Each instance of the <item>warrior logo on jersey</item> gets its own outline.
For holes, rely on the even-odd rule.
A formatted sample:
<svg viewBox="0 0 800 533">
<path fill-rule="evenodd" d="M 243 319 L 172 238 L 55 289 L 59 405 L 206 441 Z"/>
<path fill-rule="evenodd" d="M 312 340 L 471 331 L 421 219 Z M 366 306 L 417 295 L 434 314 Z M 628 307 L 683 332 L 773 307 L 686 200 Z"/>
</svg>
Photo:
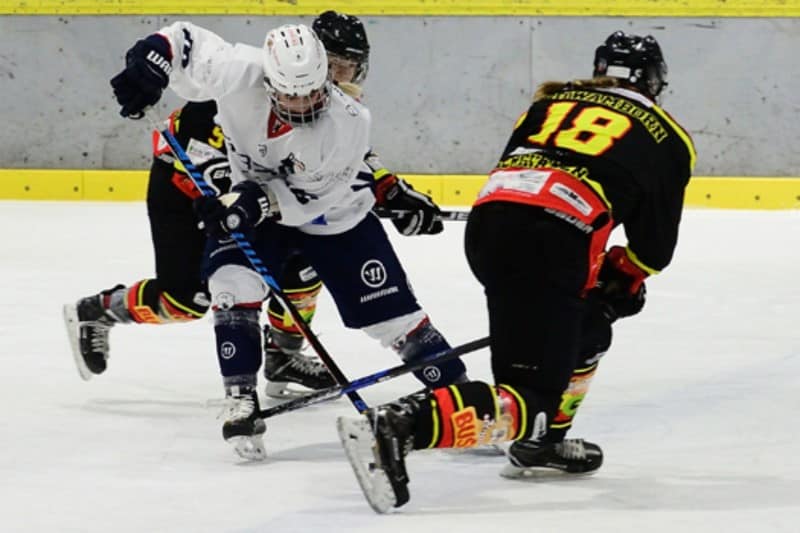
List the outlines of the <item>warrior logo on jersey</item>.
<svg viewBox="0 0 800 533">
<path fill-rule="evenodd" d="M 366 285 L 372 288 L 377 288 L 382 286 L 387 280 L 387 274 L 384 265 L 379 261 L 375 259 L 371 259 L 364 263 L 361 269 L 361 279 Z"/>
</svg>

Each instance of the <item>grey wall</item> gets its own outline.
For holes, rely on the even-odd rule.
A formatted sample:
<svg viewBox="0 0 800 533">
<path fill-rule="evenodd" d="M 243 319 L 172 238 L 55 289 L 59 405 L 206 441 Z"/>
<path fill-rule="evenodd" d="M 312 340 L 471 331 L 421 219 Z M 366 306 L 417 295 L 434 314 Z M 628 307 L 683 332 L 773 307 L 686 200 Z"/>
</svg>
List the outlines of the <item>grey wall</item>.
<svg viewBox="0 0 800 533">
<path fill-rule="evenodd" d="M 433 173 L 483 173 L 494 164 L 516 118 L 527 105 L 534 86 L 546 80 L 589 76 L 595 46 L 615 29 L 652 34 L 660 41 L 670 68 L 670 84 L 663 105 L 691 132 L 699 153 L 697 175 L 800 175 L 800 151 L 795 147 L 800 133 L 800 19 L 633 19 L 611 18 L 364 17 L 372 47 L 370 76 L 366 84 L 366 102 L 374 114 L 373 143 L 390 167 L 402 172 Z M 0 16 L 0 113 L 4 126 L 0 131 L 0 168 L 145 168 L 149 163 L 147 125 L 120 118 L 107 80 L 122 67 L 124 51 L 138 39 L 172 20 L 154 17 L 20 17 Z M 190 17 L 192 21 L 213 30 L 228 40 L 260 45 L 267 29 L 298 18 Z M 180 103 L 171 93 L 161 106 L 162 115 Z M 299 19 L 310 24 L 311 16 Z"/>
</svg>

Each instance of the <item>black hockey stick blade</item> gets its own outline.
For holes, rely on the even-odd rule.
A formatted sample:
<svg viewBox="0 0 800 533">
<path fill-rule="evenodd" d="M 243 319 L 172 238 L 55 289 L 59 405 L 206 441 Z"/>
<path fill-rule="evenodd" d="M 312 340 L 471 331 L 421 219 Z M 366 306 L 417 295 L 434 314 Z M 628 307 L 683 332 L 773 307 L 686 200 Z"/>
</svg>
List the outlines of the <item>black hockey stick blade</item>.
<svg viewBox="0 0 800 533">
<path fill-rule="evenodd" d="M 466 221 L 469 215 L 469 211 L 454 211 L 442 210 L 437 216 L 438 219 L 444 221 Z M 411 210 L 397 209 L 392 209 L 381 207 L 376 207 L 372 210 L 381 218 L 398 218 L 412 212 Z"/>
<path fill-rule="evenodd" d="M 274 416 L 333 399 L 360 389 L 386 381 L 426 367 L 432 364 L 440 364 L 489 346 L 489 337 L 484 337 L 435 354 L 410 364 L 404 364 L 393 367 L 356 379 L 345 385 L 339 385 L 316 391 L 308 394 L 259 411 L 259 416 L 266 419 Z"/>
</svg>

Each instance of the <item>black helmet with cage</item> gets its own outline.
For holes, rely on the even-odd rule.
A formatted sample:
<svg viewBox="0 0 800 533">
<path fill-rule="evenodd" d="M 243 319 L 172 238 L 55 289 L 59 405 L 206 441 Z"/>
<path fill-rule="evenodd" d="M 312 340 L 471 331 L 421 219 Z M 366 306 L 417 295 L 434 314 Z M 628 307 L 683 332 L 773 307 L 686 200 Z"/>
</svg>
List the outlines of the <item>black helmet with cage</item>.
<svg viewBox="0 0 800 533">
<path fill-rule="evenodd" d="M 322 42 L 330 58 L 340 58 L 355 63 L 355 73 L 350 83 L 361 84 L 366 77 L 368 69 L 369 45 L 363 23 L 357 17 L 330 10 L 322 13 L 313 21 L 312 28 Z"/>
<path fill-rule="evenodd" d="M 607 38 L 605 42 L 596 49 L 594 63 L 593 77 L 609 77 L 621 79 L 633 86 L 639 91 L 655 100 L 666 86 L 667 66 L 665 62 L 659 45 L 655 38 L 650 35 L 644 37 L 625 33 L 621 31 L 616 31 Z"/>
</svg>

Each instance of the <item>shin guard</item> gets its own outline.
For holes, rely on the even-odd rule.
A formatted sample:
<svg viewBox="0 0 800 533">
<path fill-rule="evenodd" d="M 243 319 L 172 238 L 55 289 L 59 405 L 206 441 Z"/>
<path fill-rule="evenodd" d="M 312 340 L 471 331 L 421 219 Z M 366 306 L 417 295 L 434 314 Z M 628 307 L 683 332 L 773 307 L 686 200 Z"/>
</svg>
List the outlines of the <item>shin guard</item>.
<svg viewBox="0 0 800 533">
<path fill-rule="evenodd" d="M 493 385 L 475 381 L 436 389 L 428 393 L 424 400 L 416 399 L 421 406 L 416 416 L 414 449 L 433 448 L 466 448 L 500 443 L 511 440 L 523 439 L 543 433 L 545 419 L 538 406 L 539 401 L 531 401 L 530 394 L 521 394 L 517 389 L 507 385 Z"/>
<path fill-rule="evenodd" d="M 145 279 L 134 284 L 125 291 L 124 304 L 133 322 L 157 324 L 191 321 L 203 317 L 209 306 L 208 294 L 201 288 L 186 290 L 177 289 L 170 292 L 161 287 L 157 279 Z"/>
<path fill-rule="evenodd" d="M 289 300 L 295 307 L 306 323 L 310 324 L 316 311 L 318 296 L 322 288 L 322 282 L 315 278 L 313 282 L 301 287 L 283 290 Z M 269 302 L 268 309 L 268 318 L 270 329 L 281 333 L 283 337 L 292 337 L 298 339 L 302 342 L 303 335 L 291 315 L 276 298 L 272 297 Z"/>
<path fill-rule="evenodd" d="M 439 331 L 434 327 L 426 316 L 414 329 L 392 342 L 392 347 L 401 357 L 405 362 L 413 362 L 419 359 L 447 350 L 451 348 Z M 437 365 L 429 365 L 413 374 L 429 388 L 466 381 L 466 368 L 460 358 Z"/>
<path fill-rule="evenodd" d="M 612 339 L 611 321 L 604 315 L 600 306 L 590 305 L 584 323 L 581 341 L 581 353 L 585 354 L 577 368 L 573 370 L 568 386 L 563 392 L 557 413 L 551 422 L 545 440 L 552 442 L 561 442 L 565 437 L 567 432 L 571 427 L 575 416 L 587 393 L 596 371 L 599 361 L 610 347 Z"/>
<path fill-rule="evenodd" d="M 246 375 L 255 375 L 258 371 L 262 360 L 261 331 L 258 320 L 261 306 L 257 305 L 250 307 L 236 305 L 228 309 L 214 309 L 215 333 L 218 359 L 222 376 L 226 377 Z"/>
<path fill-rule="evenodd" d="M 556 442 L 562 440 L 571 426 L 578 409 L 584 399 L 599 363 L 595 362 L 585 367 L 579 368 L 574 371 L 567 388 L 562 395 L 561 402 L 557 413 L 549 427 L 547 439 Z"/>
</svg>

